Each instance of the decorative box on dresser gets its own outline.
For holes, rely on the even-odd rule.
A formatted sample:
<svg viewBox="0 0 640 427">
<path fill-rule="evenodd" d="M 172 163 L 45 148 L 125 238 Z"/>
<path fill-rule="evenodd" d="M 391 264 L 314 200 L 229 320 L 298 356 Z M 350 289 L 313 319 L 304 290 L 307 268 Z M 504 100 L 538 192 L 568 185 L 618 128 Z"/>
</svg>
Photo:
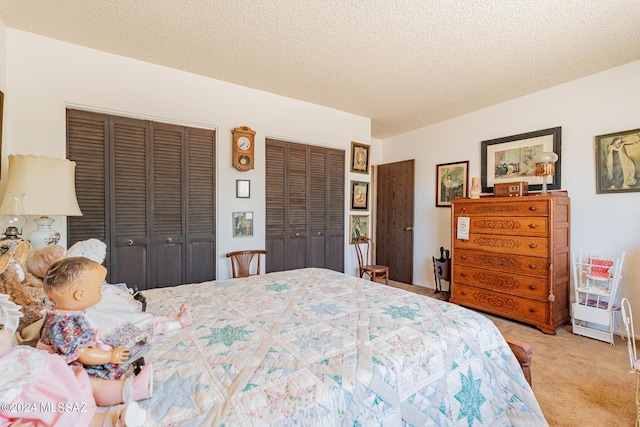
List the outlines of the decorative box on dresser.
<svg viewBox="0 0 640 427">
<path fill-rule="evenodd" d="M 570 319 L 570 199 L 564 190 L 541 195 L 534 195 L 518 197 L 482 197 L 478 199 L 455 198 L 452 204 L 452 261 L 451 302 L 536 326 L 546 334 L 555 334 L 555 329 Z M 460 240 L 457 235 L 457 223 L 460 216 L 469 216 L 469 240 Z"/>
</svg>

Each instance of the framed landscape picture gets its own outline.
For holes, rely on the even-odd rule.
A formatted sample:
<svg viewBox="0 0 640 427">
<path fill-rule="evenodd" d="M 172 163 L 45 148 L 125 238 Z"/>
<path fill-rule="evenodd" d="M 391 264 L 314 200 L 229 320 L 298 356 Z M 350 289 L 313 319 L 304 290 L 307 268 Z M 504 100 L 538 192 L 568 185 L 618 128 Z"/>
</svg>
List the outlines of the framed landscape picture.
<svg viewBox="0 0 640 427">
<path fill-rule="evenodd" d="M 560 189 L 561 181 L 561 127 L 556 127 L 481 142 L 481 184 L 483 193 L 492 193 L 494 183 L 521 182 L 528 182 L 528 191 L 536 191 L 541 190 L 543 177 L 536 176 L 536 166 L 533 159 L 536 154 L 544 152 L 553 152 L 558 155 L 558 159 L 555 163 L 554 174 L 549 176 L 551 180 L 547 189 Z"/>
</svg>

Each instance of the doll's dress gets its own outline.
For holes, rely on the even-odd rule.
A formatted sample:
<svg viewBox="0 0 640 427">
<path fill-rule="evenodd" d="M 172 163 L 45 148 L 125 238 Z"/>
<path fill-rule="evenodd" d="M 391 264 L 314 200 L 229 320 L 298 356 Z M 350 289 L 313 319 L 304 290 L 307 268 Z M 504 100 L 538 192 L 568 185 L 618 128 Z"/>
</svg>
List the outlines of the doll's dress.
<svg viewBox="0 0 640 427">
<path fill-rule="evenodd" d="M 86 309 L 86 317 L 93 328 L 100 331 L 100 341 L 112 347 L 123 346 L 131 349 L 137 343 L 146 341 L 151 337 L 155 316 L 146 312 L 142 312 L 142 305 L 130 293 L 123 289 L 126 285 L 115 285 L 104 283 L 101 288 L 102 298 L 97 304 Z"/>
<path fill-rule="evenodd" d="M 26 346 L 16 346 L 0 359 L 0 400 L 3 404 L 0 408 L 0 427 L 10 425 L 17 417 L 27 421 L 32 421 L 34 425 L 80 426 L 89 424 L 96 411 L 96 407 L 89 378 L 86 372 L 79 366 L 68 366 L 60 356 L 52 354 Z M 80 404 L 72 410 L 56 409 L 58 404 L 67 402 Z M 14 403 L 14 410 L 20 405 L 21 412 L 8 412 Z"/>
<path fill-rule="evenodd" d="M 37 348 L 48 348 L 50 352 L 60 355 L 69 365 L 78 365 L 84 368 L 89 376 L 109 380 L 115 380 L 125 378 L 129 365 L 108 364 L 98 365 L 84 365 L 77 360 L 82 350 L 89 347 L 97 347 L 96 332 L 87 319 L 84 311 L 59 311 L 54 309 L 45 311 L 44 323 Z"/>
</svg>

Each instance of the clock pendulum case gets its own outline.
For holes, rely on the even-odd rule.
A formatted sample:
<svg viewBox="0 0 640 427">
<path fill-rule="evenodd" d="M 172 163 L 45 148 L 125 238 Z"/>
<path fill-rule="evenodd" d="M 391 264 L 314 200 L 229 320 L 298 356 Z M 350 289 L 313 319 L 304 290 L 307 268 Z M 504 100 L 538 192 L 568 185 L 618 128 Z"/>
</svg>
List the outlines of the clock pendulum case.
<svg viewBox="0 0 640 427">
<path fill-rule="evenodd" d="M 245 126 L 235 128 L 232 132 L 233 136 L 232 157 L 232 166 L 241 171 L 246 171 L 254 169 L 254 143 L 255 131 Z"/>
</svg>

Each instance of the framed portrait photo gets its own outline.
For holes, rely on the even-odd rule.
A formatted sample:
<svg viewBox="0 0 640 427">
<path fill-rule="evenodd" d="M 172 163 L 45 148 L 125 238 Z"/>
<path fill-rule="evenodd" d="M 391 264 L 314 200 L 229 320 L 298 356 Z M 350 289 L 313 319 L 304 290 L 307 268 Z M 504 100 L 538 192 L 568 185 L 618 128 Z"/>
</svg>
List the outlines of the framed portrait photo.
<svg viewBox="0 0 640 427">
<path fill-rule="evenodd" d="M 640 129 L 618 132 L 595 137 L 596 163 L 596 194 L 632 192 L 640 192 Z"/>
<path fill-rule="evenodd" d="M 456 197 L 468 197 L 468 179 L 469 161 L 463 161 L 459 162 L 455 162 L 436 165 L 436 207 L 450 207 L 452 200 Z"/>
<path fill-rule="evenodd" d="M 244 237 L 253 236 L 253 212 L 233 212 L 233 237 Z"/>
<path fill-rule="evenodd" d="M 354 240 L 358 237 L 362 236 L 369 237 L 369 215 L 351 215 L 349 223 L 349 243 L 354 245 Z"/>
<path fill-rule="evenodd" d="M 351 181 L 351 210 L 368 210 L 369 184 L 368 182 L 355 181 Z"/>
<path fill-rule="evenodd" d="M 542 189 L 543 179 L 549 179 L 548 189 L 560 189 L 561 181 L 561 127 L 556 127 L 481 142 L 481 184 L 483 193 L 492 193 L 494 183 L 527 182 L 529 191 L 538 191 Z M 555 163 L 554 174 L 547 177 L 536 176 L 536 165 L 533 160 L 534 156 L 543 152 L 552 152 L 558 155 L 558 159 Z"/>
<path fill-rule="evenodd" d="M 369 174 L 370 156 L 370 146 L 356 142 L 351 142 L 351 172 Z"/>
</svg>

